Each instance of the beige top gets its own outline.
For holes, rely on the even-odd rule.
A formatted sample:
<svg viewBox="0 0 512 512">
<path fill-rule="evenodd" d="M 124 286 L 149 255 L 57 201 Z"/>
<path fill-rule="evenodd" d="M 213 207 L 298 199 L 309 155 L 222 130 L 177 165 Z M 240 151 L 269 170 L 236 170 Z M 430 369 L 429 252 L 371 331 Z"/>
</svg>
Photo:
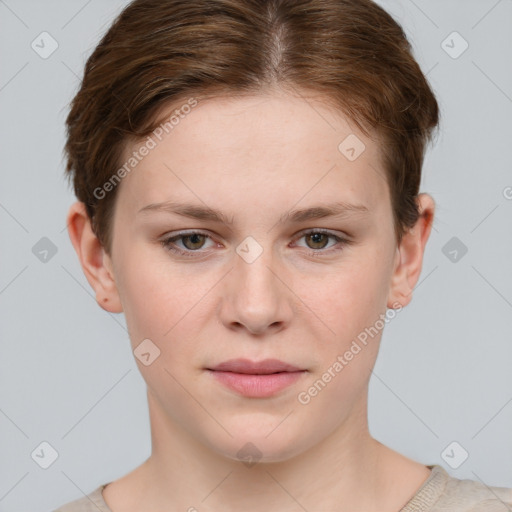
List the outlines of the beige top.
<svg viewBox="0 0 512 512">
<path fill-rule="evenodd" d="M 512 488 L 496 487 L 489 487 L 482 483 L 467 479 L 463 480 L 450 476 L 442 466 L 436 465 L 428 465 L 432 473 L 415 494 L 399 512 L 512 512 Z M 53 512 L 112 512 L 105 502 L 102 496 L 102 489 L 109 484 L 104 484 L 88 495 L 62 506 Z"/>
</svg>

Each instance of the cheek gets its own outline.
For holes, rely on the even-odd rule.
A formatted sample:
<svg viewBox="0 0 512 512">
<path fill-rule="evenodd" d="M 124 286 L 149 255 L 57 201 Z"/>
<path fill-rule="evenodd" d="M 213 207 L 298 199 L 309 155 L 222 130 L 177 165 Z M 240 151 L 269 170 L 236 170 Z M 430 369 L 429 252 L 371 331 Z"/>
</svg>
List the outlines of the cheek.
<svg viewBox="0 0 512 512">
<path fill-rule="evenodd" d="M 324 339 L 338 339 L 338 348 L 347 343 L 352 336 L 356 336 L 360 330 L 374 322 L 385 309 L 390 276 L 388 267 L 384 261 L 372 255 L 370 251 L 366 252 L 359 250 L 334 270 L 322 276 L 301 278 L 295 282 L 294 288 L 319 319 L 318 326 L 325 335 Z"/>
<path fill-rule="evenodd" d="M 190 379 L 190 367 L 194 358 L 194 341 L 197 337 L 191 320 L 194 316 L 194 306 L 200 299 L 198 286 L 195 294 L 189 292 L 179 274 L 169 272 L 169 267 L 165 268 L 153 259 L 144 259 L 141 254 L 137 259 L 135 251 L 132 261 L 126 260 L 120 293 L 123 298 L 123 304 L 131 345 L 138 368 L 149 389 L 164 402 L 168 404 L 177 404 L 186 399 L 179 382 L 185 382 L 184 374 Z M 142 354 L 150 352 L 149 360 L 144 361 Z M 182 409 L 187 413 L 187 408 L 184 404 Z"/>
<path fill-rule="evenodd" d="M 308 297 L 307 303 L 315 313 L 313 317 L 316 326 L 310 334 L 310 343 L 314 345 L 314 351 L 318 358 L 308 387 L 301 390 L 305 393 L 301 405 L 309 401 L 314 404 L 309 410 L 318 408 L 319 412 L 333 403 L 343 404 L 342 409 L 332 410 L 329 414 L 337 415 L 346 413 L 346 408 L 351 406 L 364 391 L 377 357 L 381 335 L 385 324 L 381 318 L 386 312 L 386 301 L 388 293 L 389 267 L 386 261 L 378 256 L 378 252 L 369 249 L 365 251 L 357 251 L 357 256 L 345 260 L 346 264 L 319 280 L 311 278 L 301 284 L 301 294 Z M 315 290 L 314 294 L 305 295 L 308 290 Z"/>
<path fill-rule="evenodd" d="M 176 325 L 190 307 L 191 295 L 180 280 L 179 275 L 169 272 L 169 265 L 150 255 L 147 250 L 136 251 L 132 243 L 130 252 L 126 251 L 122 260 L 119 264 L 119 278 L 118 289 L 122 300 L 124 312 L 130 335 L 134 347 L 144 339 L 148 338 L 152 340 L 160 347 L 164 347 L 173 334 Z"/>
<path fill-rule="evenodd" d="M 299 406 L 309 418 L 321 416 L 325 419 L 323 428 L 328 430 L 347 417 L 352 409 L 364 403 L 369 379 L 377 357 L 382 330 L 381 315 L 385 314 L 385 306 L 386 290 L 383 284 L 382 269 L 372 265 L 352 266 L 350 271 L 338 273 L 326 282 L 325 293 L 317 293 L 309 299 L 321 321 L 321 334 L 316 336 L 314 330 L 311 334 L 310 342 L 314 347 L 314 352 L 318 357 L 310 379 L 300 390 L 297 400 Z"/>
</svg>

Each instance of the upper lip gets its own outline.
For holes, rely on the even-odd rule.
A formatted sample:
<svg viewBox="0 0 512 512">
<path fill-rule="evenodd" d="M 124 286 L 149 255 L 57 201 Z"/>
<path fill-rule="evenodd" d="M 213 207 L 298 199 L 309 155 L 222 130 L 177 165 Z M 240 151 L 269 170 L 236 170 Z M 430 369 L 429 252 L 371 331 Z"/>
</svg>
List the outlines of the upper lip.
<svg viewBox="0 0 512 512">
<path fill-rule="evenodd" d="M 216 371 L 223 371 L 247 374 L 268 374 L 280 372 L 290 372 L 303 371 L 302 369 L 279 360 L 275 359 L 267 359 L 255 362 L 247 359 L 242 359 L 232 359 L 225 361 L 214 367 L 208 369 Z"/>
</svg>

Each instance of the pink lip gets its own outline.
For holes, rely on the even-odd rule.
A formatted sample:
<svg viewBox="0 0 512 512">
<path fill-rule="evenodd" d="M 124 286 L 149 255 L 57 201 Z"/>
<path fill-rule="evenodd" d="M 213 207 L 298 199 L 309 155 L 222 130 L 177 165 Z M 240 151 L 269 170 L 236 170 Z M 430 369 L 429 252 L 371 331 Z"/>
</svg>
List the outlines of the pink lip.
<svg viewBox="0 0 512 512">
<path fill-rule="evenodd" d="M 256 363 L 246 359 L 233 359 L 222 363 L 212 368 L 207 369 L 218 381 L 235 391 L 247 397 L 268 397 L 287 387 L 297 381 L 307 371 L 275 359 L 267 359 Z"/>
<path fill-rule="evenodd" d="M 302 369 L 292 365 L 288 364 L 276 359 L 267 359 L 257 362 L 253 362 L 247 359 L 240 359 L 233 359 L 223 362 L 216 366 L 208 369 L 216 371 L 221 371 L 248 374 L 270 374 L 280 372 L 291 372 L 302 371 Z"/>
</svg>

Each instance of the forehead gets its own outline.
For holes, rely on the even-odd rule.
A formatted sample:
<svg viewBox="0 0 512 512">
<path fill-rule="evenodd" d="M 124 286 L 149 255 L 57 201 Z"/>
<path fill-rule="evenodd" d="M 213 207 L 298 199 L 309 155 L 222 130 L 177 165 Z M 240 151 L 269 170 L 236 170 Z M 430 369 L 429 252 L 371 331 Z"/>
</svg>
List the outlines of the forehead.
<svg viewBox="0 0 512 512">
<path fill-rule="evenodd" d="M 364 202 L 375 208 L 387 195 L 387 185 L 382 168 L 379 143 L 366 137 L 338 110 L 327 104 L 319 97 L 276 93 L 229 98 L 217 97 L 199 101 L 191 108 L 181 108 L 188 100 L 170 105 L 159 113 L 165 113 L 164 121 L 173 121 L 161 125 L 147 138 L 125 148 L 124 161 L 145 144 L 152 147 L 123 180 L 122 188 L 129 188 L 132 206 L 139 208 L 150 202 L 164 201 L 179 193 L 221 204 L 225 194 L 231 198 L 238 197 L 241 206 L 255 196 L 268 202 L 275 201 L 285 196 L 294 202 L 307 195 L 318 204 L 318 198 Z"/>
</svg>

